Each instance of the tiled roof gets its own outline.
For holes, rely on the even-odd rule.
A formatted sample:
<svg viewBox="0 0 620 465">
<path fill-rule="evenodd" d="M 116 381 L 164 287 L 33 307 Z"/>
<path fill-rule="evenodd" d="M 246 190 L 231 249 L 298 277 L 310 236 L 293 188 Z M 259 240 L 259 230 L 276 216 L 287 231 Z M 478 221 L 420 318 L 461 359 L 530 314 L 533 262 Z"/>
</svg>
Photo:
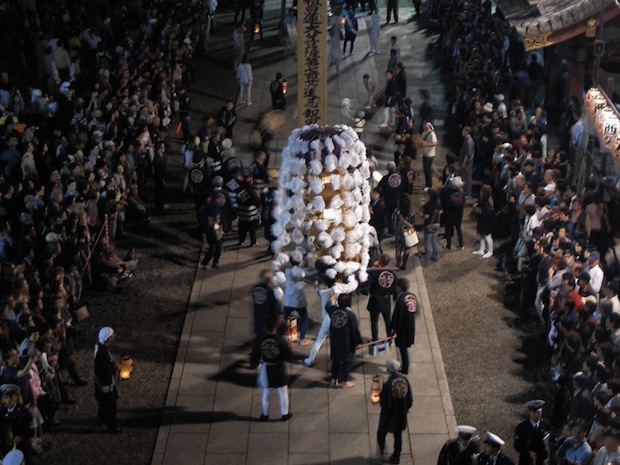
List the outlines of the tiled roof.
<svg viewBox="0 0 620 465">
<path fill-rule="evenodd" d="M 523 36 L 542 34 L 560 30 L 580 22 L 600 11 L 601 7 L 601 0 L 541 0 L 537 1 L 531 0 L 497 0 L 497 5 L 501 8 L 510 24 L 515 27 Z M 615 0 L 604 0 L 606 6 L 615 2 Z"/>
</svg>

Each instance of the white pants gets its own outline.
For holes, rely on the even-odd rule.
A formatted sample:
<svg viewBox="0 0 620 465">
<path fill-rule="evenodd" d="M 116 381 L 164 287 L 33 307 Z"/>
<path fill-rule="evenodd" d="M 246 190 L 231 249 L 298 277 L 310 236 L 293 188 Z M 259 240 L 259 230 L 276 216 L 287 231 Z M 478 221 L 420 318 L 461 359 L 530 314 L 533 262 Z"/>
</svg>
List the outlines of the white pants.
<svg viewBox="0 0 620 465">
<path fill-rule="evenodd" d="M 264 362 L 261 366 L 259 375 L 258 386 L 263 388 L 262 401 L 262 414 L 268 417 L 269 411 L 269 405 L 270 387 L 268 387 L 267 368 Z M 276 388 L 280 401 L 280 409 L 283 416 L 289 414 L 289 405 L 288 386 L 284 386 Z"/>
<path fill-rule="evenodd" d="M 543 315 L 544 309 L 544 305 L 542 301 L 542 294 L 543 292 L 546 288 L 546 286 L 539 286 L 537 289 L 534 305 L 539 318 L 542 321 L 544 321 Z"/>
<path fill-rule="evenodd" d="M 240 103 L 245 103 L 247 98 L 247 103 L 252 103 L 252 98 L 251 94 L 252 86 L 252 81 L 250 81 L 250 82 L 244 85 L 240 85 L 239 100 Z"/>
<path fill-rule="evenodd" d="M 484 252 L 486 248 L 486 253 L 492 253 L 493 251 L 493 241 L 492 234 L 490 234 L 483 236 L 480 240 L 480 246 L 479 251 Z"/>
<path fill-rule="evenodd" d="M 281 415 L 283 416 L 289 414 L 289 407 L 288 386 L 283 386 L 276 389 L 279 395 Z M 269 404 L 270 388 L 263 388 L 262 403 L 262 411 L 263 415 L 268 416 L 269 412 Z"/>
<path fill-rule="evenodd" d="M 329 315 L 324 315 L 322 323 L 316 339 L 311 348 L 309 356 L 304 361 L 307 365 L 311 365 L 316 357 L 317 354 L 328 335 L 331 321 Z"/>
</svg>

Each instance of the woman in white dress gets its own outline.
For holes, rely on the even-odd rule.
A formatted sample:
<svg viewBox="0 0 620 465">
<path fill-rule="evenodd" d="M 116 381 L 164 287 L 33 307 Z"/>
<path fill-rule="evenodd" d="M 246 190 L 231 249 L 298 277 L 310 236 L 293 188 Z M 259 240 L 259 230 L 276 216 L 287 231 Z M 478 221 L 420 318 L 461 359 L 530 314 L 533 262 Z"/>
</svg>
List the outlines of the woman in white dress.
<svg viewBox="0 0 620 465">
<path fill-rule="evenodd" d="M 244 54 L 241 59 L 241 63 L 238 68 L 236 77 L 237 77 L 239 84 L 239 103 L 244 104 L 247 97 L 247 106 L 252 105 L 252 99 L 251 95 L 253 76 L 252 72 L 252 68 L 248 61 L 248 57 L 247 54 Z"/>
</svg>

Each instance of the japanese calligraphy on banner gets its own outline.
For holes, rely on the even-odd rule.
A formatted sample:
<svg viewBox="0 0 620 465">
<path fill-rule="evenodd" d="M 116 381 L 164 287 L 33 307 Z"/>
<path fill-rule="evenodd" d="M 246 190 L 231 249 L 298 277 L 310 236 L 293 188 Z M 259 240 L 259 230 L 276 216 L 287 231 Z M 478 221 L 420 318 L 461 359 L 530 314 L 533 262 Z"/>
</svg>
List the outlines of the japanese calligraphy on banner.
<svg viewBox="0 0 620 465">
<path fill-rule="evenodd" d="M 298 126 L 302 127 L 306 125 L 314 124 L 327 125 L 327 7 L 326 0 L 298 0 L 298 22 L 300 30 L 298 44 L 298 94 L 297 98 L 298 116 Z"/>
</svg>

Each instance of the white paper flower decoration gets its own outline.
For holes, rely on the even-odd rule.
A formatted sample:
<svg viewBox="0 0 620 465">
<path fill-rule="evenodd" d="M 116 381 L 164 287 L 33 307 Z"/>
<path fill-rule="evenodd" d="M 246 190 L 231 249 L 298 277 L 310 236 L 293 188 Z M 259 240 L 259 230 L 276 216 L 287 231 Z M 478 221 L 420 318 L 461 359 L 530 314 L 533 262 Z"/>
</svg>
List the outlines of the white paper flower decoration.
<svg viewBox="0 0 620 465">
<path fill-rule="evenodd" d="M 324 198 L 320 196 L 316 196 L 313 201 L 313 208 L 319 213 L 324 211 L 325 207 L 325 202 Z"/>
<path fill-rule="evenodd" d="M 314 194 L 320 194 L 324 189 L 324 185 L 321 179 L 315 178 L 310 182 L 310 186 L 311 190 Z"/>
<path fill-rule="evenodd" d="M 276 222 L 272 230 L 277 237 L 273 247 L 275 251 L 282 254 L 293 254 L 305 263 L 301 265 L 309 268 L 320 265 L 323 270 L 329 268 L 330 274 L 337 273 L 343 279 L 342 289 L 351 292 L 356 289 L 359 276 L 366 276 L 366 265 L 368 258 L 367 223 L 369 218 L 370 186 L 368 180 L 370 173 L 365 147 L 353 129 L 342 125 L 322 127 L 310 125 L 293 131 L 282 154 L 282 162 L 279 179 L 280 187 L 276 195 L 277 211 Z M 274 268 L 279 270 L 289 264 L 277 259 Z"/>
</svg>

